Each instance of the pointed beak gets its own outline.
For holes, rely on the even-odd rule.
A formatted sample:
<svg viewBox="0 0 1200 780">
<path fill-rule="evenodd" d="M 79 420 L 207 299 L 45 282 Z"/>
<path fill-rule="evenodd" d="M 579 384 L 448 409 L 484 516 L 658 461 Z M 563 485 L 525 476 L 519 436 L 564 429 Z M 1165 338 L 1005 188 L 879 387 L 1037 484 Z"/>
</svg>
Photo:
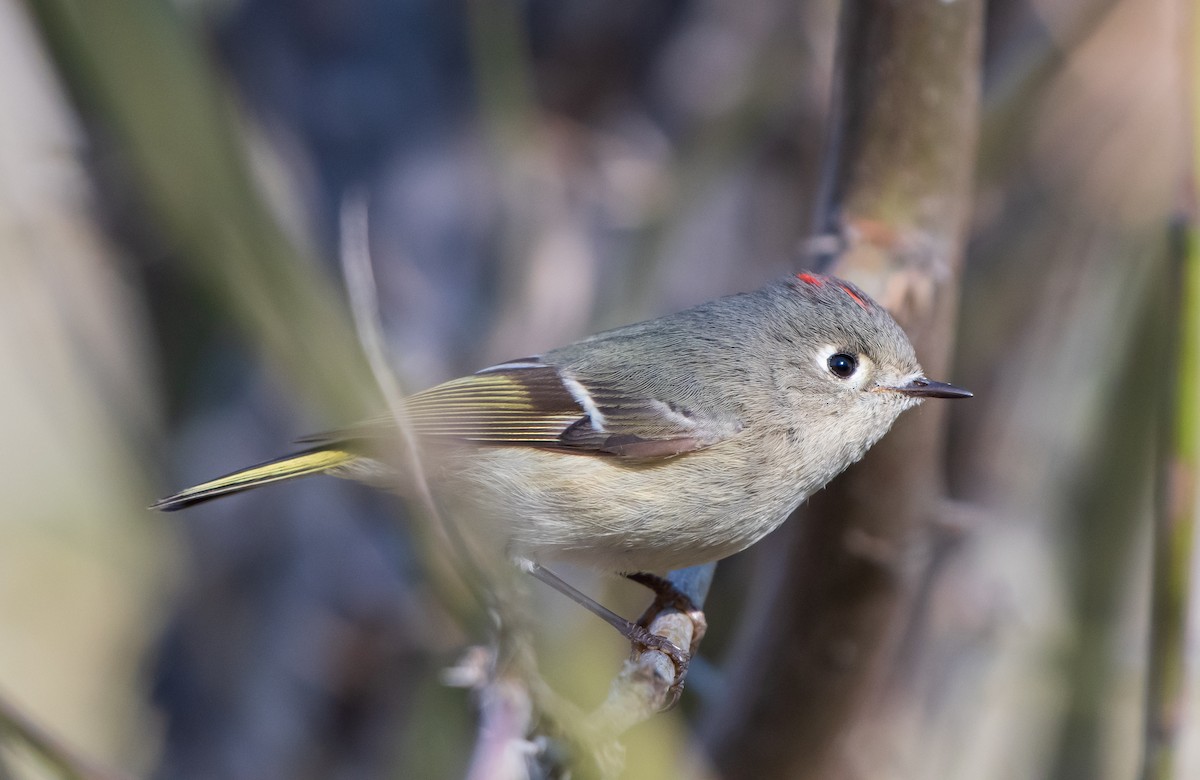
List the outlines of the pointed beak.
<svg viewBox="0 0 1200 780">
<path fill-rule="evenodd" d="M 926 379 L 922 377 L 913 380 L 905 385 L 888 389 L 895 392 L 914 397 L 959 398 L 971 398 L 974 394 L 969 391 L 950 384 Z"/>
</svg>

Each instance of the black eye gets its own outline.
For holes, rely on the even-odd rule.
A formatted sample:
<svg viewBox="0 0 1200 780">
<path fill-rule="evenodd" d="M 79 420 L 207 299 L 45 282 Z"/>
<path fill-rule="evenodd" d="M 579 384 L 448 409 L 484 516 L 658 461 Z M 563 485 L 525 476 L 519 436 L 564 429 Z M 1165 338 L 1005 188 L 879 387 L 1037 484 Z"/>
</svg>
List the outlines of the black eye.
<svg viewBox="0 0 1200 780">
<path fill-rule="evenodd" d="M 858 362 L 855 356 L 844 353 L 837 353 L 830 356 L 827 363 L 830 371 L 835 375 L 843 379 L 852 376 L 855 372 L 858 366 Z"/>
</svg>

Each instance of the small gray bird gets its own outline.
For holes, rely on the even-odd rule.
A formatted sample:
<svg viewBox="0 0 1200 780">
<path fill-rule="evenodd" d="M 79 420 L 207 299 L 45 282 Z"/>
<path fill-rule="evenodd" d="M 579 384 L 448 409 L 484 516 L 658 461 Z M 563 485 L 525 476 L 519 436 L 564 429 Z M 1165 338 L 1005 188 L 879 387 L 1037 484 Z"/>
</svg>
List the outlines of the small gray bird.
<svg viewBox="0 0 1200 780">
<path fill-rule="evenodd" d="M 511 556 L 537 564 L 559 559 L 619 573 L 659 572 L 723 558 L 748 547 L 779 526 L 802 501 L 859 458 L 889 429 L 900 413 L 927 397 L 964 398 L 971 392 L 925 378 L 908 338 L 889 314 L 858 288 L 835 277 L 804 273 L 749 293 L 725 297 L 658 319 L 611 330 L 536 357 L 504 363 L 434 387 L 407 399 L 405 411 L 429 461 L 431 487 L 456 512 L 464 512 L 491 532 Z M 383 423 L 314 439 L 310 449 L 195 486 L 155 503 L 155 509 L 172 510 L 272 482 L 323 472 L 376 481 L 385 466 L 371 455 L 394 429 Z"/>
</svg>

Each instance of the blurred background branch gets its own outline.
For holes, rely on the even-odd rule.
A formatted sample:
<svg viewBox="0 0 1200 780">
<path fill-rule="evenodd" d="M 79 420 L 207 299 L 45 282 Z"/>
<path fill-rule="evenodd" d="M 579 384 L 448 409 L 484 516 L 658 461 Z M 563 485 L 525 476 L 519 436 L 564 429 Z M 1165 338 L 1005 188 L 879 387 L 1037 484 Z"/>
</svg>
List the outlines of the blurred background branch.
<svg viewBox="0 0 1200 780">
<path fill-rule="evenodd" d="M 365 398 L 370 384 L 340 295 L 280 230 L 258 194 L 247 169 L 244 149 L 230 121 L 234 111 L 193 36 L 188 35 L 176 7 L 154 0 L 133 0 L 107 8 L 75 0 L 48 0 L 29 4 L 65 82 L 77 101 L 104 127 L 138 185 L 138 200 L 154 230 L 196 277 L 197 287 L 221 302 L 264 346 L 266 355 L 281 362 L 299 392 L 311 395 L 329 411 L 354 419 L 372 408 Z"/>
<path fill-rule="evenodd" d="M 1163 340 L 1172 353 L 1162 358 L 1175 364 L 1175 382 L 1156 389 L 1164 396 L 1158 432 L 1159 456 L 1152 566 L 1152 598 L 1149 633 L 1145 737 L 1141 773 L 1143 779 L 1174 777 L 1185 714 L 1187 682 L 1188 624 L 1194 610 L 1189 603 L 1195 554 L 1194 535 L 1197 500 L 1195 485 L 1200 468 L 1197 458 L 1196 399 L 1200 398 L 1198 351 L 1198 309 L 1194 228 L 1178 226 L 1171 251 L 1167 295 L 1162 307 L 1171 312 L 1171 330 Z"/>
<path fill-rule="evenodd" d="M 1183 752 L 1187 749 L 1186 734 L 1200 730 L 1199 712 L 1189 697 L 1200 682 L 1200 652 L 1195 637 L 1200 624 L 1200 610 L 1193 595 L 1200 589 L 1200 559 L 1196 546 L 1196 521 L 1200 506 L 1200 351 L 1200 240 L 1196 198 L 1200 160 L 1195 141 L 1195 118 L 1200 107 L 1200 93 L 1196 93 L 1198 59 L 1194 48 L 1200 40 L 1200 27 L 1193 8 L 1192 28 L 1183 32 L 1184 104 L 1192 103 L 1187 130 L 1192 159 L 1180 177 L 1181 203 L 1172 229 L 1169 253 L 1167 310 L 1172 314 L 1166 340 L 1174 370 L 1174 383 L 1164 385 L 1161 421 L 1152 568 L 1153 575 L 1146 699 L 1146 720 L 1141 775 L 1144 780 L 1168 780 L 1178 776 Z"/>
</svg>

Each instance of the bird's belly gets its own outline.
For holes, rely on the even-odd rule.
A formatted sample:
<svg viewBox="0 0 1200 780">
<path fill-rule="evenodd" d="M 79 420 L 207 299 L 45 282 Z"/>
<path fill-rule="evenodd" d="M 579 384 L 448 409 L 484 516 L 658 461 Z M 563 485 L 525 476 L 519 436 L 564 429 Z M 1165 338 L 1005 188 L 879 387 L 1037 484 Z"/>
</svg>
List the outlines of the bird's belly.
<svg viewBox="0 0 1200 780">
<path fill-rule="evenodd" d="M 456 511 L 467 511 L 492 532 L 499 531 L 511 553 L 541 561 L 560 560 L 610 571 L 664 571 L 723 558 L 748 547 L 778 526 L 808 493 L 784 471 L 768 462 L 751 466 L 717 457 L 716 448 L 648 464 L 632 463 L 615 458 L 567 455 L 531 449 L 477 450 L 466 465 L 444 483 Z"/>
</svg>

